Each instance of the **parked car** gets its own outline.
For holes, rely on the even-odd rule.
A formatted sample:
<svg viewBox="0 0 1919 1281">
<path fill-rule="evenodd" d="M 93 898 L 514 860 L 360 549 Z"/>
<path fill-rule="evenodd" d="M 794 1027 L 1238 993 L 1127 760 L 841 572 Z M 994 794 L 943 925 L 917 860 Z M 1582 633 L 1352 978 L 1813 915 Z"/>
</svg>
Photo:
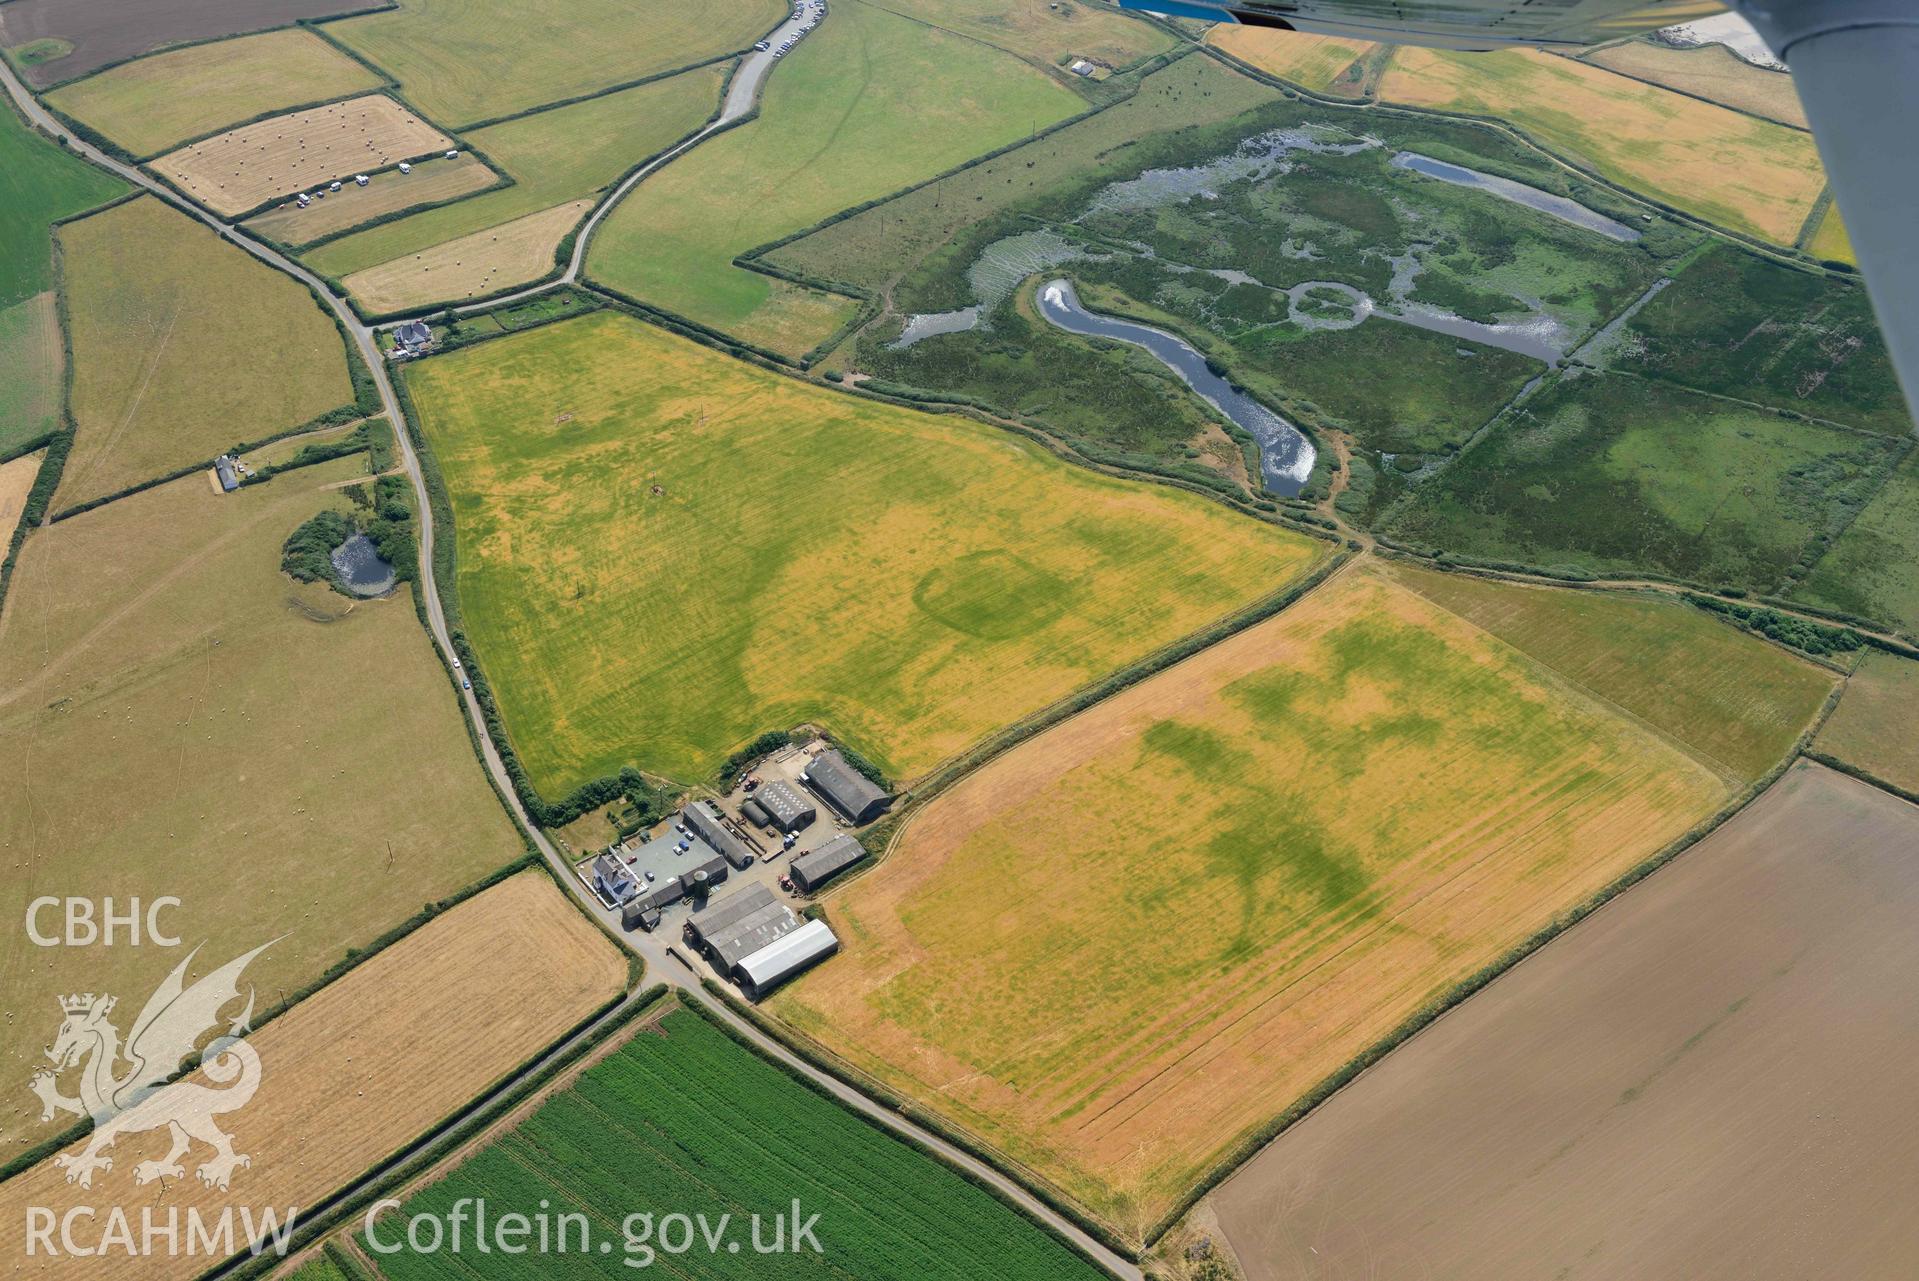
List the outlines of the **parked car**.
<svg viewBox="0 0 1919 1281">
<path fill-rule="evenodd" d="M 795 888 L 790 876 L 782 875 L 778 880 L 778 885 L 783 891 L 791 893 Z"/>
<path fill-rule="evenodd" d="M 764 52 L 770 48 L 769 42 L 763 40 L 758 42 L 753 46 L 756 51 Z"/>
</svg>

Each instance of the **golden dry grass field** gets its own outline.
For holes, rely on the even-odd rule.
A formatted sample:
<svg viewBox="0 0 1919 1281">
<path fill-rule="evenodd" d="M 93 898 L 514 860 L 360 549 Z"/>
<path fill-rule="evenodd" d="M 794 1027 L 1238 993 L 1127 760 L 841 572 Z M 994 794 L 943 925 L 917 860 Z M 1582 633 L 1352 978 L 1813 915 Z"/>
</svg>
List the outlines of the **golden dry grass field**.
<svg viewBox="0 0 1919 1281">
<path fill-rule="evenodd" d="M 145 197 L 59 228 L 74 363 L 71 405 L 78 432 L 58 490 L 56 510 L 115 492 L 214 456 L 237 442 L 264 439 L 354 401 L 341 333 L 305 286 L 220 240 L 212 230 L 154 198 Z"/>
<path fill-rule="evenodd" d="M 26 502 L 46 452 L 42 450 L 33 453 L 22 455 L 0 465 L 0 543 L 10 539 L 19 522 Z"/>
<path fill-rule="evenodd" d="M 1383 101 L 1498 117 L 1517 125 L 1542 144 L 1586 164 L 1609 179 L 1712 222 L 1783 245 L 1792 245 L 1826 181 L 1811 134 L 1677 94 L 1667 94 L 1601 68 L 1538 51 L 1464 54 L 1402 46 L 1396 53 L 1379 90 Z"/>
<path fill-rule="evenodd" d="M 1919 793 L 1919 662 L 1874 652 L 1852 673 L 1838 707 L 1820 731 L 1817 748 L 1909 792 Z"/>
<path fill-rule="evenodd" d="M 554 270 L 557 246 L 593 207 L 592 199 L 578 199 L 434 246 L 407 257 L 358 272 L 342 281 L 349 293 L 371 312 L 385 313 L 438 301 L 459 302 L 537 279 Z"/>
<path fill-rule="evenodd" d="M 1589 54 L 1586 60 L 1624 75 L 1691 94 L 1802 129 L 1810 127 L 1789 73 L 1762 68 L 1747 62 L 1723 45 L 1713 44 L 1680 49 L 1647 39 L 1606 46 Z"/>
<path fill-rule="evenodd" d="M 609 311 L 408 365 L 405 377 L 453 503 L 463 623 L 502 707 L 509 734 L 536 785 L 550 798 L 628 764 L 689 781 L 709 775 L 730 751 L 765 731 L 817 719 L 901 779 L 915 777 L 989 733 L 1284 586 L 1325 554 L 1325 543 L 1249 519 L 1191 493 L 1093 474 L 1016 435 L 957 416 L 920 413 L 806 385 Z"/>
<path fill-rule="evenodd" d="M 1574 928 L 1349 1085 L 1226 1182 L 1210 1202 L 1247 1281 L 1540 1278 L 1738 1278 L 1742 1281 L 1909 1277 L 1919 1273 L 1919 1218 L 1907 1212 L 1919 1169 L 1919 961 L 1919 809 L 1857 781 L 1803 761 L 1759 799 L 1673 863 Z"/>
<path fill-rule="evenodd" d="M 422 908 L 517 858 L 524 844 L 486 780 L 470 746 L 448 675 L 433 654 L 407 594 L 360 603 L 289 579 L 278 568 L 285 537 L 321 508 L 348 506 L 340 485 L 365 478 L 363 457 L 344 457 L 218 497 L 200 472 L 34 531 L 23 545 L 0 624 L 0 901 L 20 907 L 42 894 L 182 899 L 170 922 L 184 940 L 224 959 L 284 935 L 254 967 L 264 1008 Z M 22 1082 L 57 1020 L 56 994 L 72 990 L 113 990 L 136 1008 L 178 959 L 164 948 L 118 946 L 81 949 L 0 948 L 0 1006 L 24 1020 L 0 1045 L 0 1073 Z M 0 1160 L 47 1136 L 33 1097 L 18 1089 L 0 1104 Z"/>
<path fill-rule="evenodd" d="M 1122 1232 L 1137 1237 L 1243 1139 L 1431 1000 L 1716 811 L 1734 789 L 1707 767 L 1529 658 L 1365 564 L 1348 569 L 1294 606 L 1000 756 L 912 815 L 883 863 L 826 900 L 844 952 L 769 1001 L 776 1016 L 903 1094 L 950 1117 L 1060 1186 Z"/>
<path fill-rule="evenodd" d="M 534 869 L 493 886 L 386 949 L 248 1038 L 260 1061 L 260 1088 L 248 1105 L 220 1117 L 220 1123 L 253 1164 L 234 1173 L 228 1193 L 203 1187 L 189 1171 L 208 1151 L 198 1145 L 184 1160 L 188 1175 L 138 1187 L 132 1175 L 136 1161 L 165 1155 L 165 1134 L 128 1135 L 115 1144 L 113 1170 L 97 1174 L 91 1191 L 65 1184 L 63 1172 L 47 1161 L 0 1186 L 0 1257 L 24 1260 L 26 1207 L 118 1206 L 137 1223 L 142 1209 L 196 1211 L 210 1221 L 227 1208 L 310 1207 L 423 1132 L 548 1045 L 622 989 L 628 972 L 620 952 L 542 872 Z M 181 1253 L 142 1257 L 111 1251 L 94 1258 L 42 1258 L 11 1275 L 181 1281 L 198 1275 L 216 1260 Z M 129 1020 L 139 1004 L 129 999 L 120 1006 Z M 206 1086 L 204 1072 L 187 1079 Z"/>
<path fill-rule="evenodd" d="M 1333 89 L 1341 74 L 1377 46 L 1362 41 L 1239 25 L 1218 24 L 1207 35 L 1208 42 L 1251 66 L 1321 93 Z"/>
<path fill-rule="evenodd" d="M 368 186 L 344 185 L 341 191 L 313 201 L 305 210 L 291 202 L 247 221 L 246 228 L 289 245 L 302 245 L 385 215 L 429 203 L 451 200 L 491 187 L 501 179 L 478 157 L 464 151 L 454 160 L 435 158 L 414 166 L 411 174 L 390 173 L 376 177 Z"/>
<path fill-rule="evenodd" d="M 136 155 L 148 156 L 242 120 L 380 87 L 381 77 L 308 30 L 291 28 L 169 51 L 125 63 L 50 93 L 47 101 Z"/>
<path fill-rule="evenodd" d="M 207 207 L 225 216 L 245 212 L 267 201 L 457 146 L 449 137 L 384 94 L 369 95 L 287 114 L 241 127 L 169 153 L 152 162 L 151 168 Z"/>
</svg>

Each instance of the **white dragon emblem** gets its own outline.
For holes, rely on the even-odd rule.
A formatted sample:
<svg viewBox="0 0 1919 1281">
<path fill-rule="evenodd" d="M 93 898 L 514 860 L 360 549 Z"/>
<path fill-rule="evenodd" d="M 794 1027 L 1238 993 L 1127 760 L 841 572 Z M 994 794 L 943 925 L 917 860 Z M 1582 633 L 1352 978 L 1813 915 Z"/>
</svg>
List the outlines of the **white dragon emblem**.
<svg viewBox="0 0 1919 1281">
<path fill-rule="evenodd" d="M 180 1161 L 196 1139 L 214 1152 L 195 1172 L 202 1183 L 226 1191 L 235 1168 L 250 1167 L 250 1157 L 236 1152 L 231 1139 L 213 1119 L 247 1105 L 260 1085 L 260 1059 L 243 1037 L 249 1032 L 254 1002 L 250 988 L 245 1009 L 204 1049 L 200 1069 L 206 1077 L 227 1087 L 215 1090 L 186 1080 L 165 1084 L 177 1073 L 202 1036 L 220 1025 L 220 1011 L 239 995 L 239 974 L 270 943 L 243 955 L 187 987 L 182 979 L 198 948 L 180 963 L 147 1001 L 123 1043 L 110 1018 L 117 998 L 89 993 L 60 998 L 64 1021 L 46 1057 L 56 1066 L 36 1072 L 30 1086 L 43 1103 L 42 1122 L 62 1112 L 91 1117 L 95 1127 L 83 1151 L 55 1157 L 68 1182 L 91 1188 L 95 1170 L 112 1170 L 112 1158 L 103 1154 L 123 1135 L 167 1128 L 172 1144 L 164 1159 L 140 1161 L 135 1168 L 135 1183 L 185 1176 Z M 58 1076 L 83 1063 L 78 1099 L 60 1093 Z"/>
</svg>

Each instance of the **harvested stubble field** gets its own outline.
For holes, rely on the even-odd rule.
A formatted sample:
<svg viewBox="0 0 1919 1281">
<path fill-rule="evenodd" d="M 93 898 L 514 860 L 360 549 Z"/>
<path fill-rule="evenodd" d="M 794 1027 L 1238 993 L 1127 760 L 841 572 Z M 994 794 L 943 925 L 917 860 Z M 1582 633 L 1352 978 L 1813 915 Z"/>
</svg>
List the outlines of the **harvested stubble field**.
<svg viewBox="0 0 1919 1281">
<path fill-rule="evenodd" d="M 209 1153 L 197 1144 L 183 1161 L 188 1174 L 138 1188 L 132 1179 L 136 1158 L 161 1158 L 167 1149 L 164 1135 L 130 1135 L 114 1146 L 114 1170 L 98 1174 L 90 1192 L 64 1183 L 64 1172 L 45 1161 L 0 1187 L 0 1257 L 24 1259 L 26 1206 L 48 1207 L 57 1214 L 109 1198 L 135 1222 L 149 1206 L 159 1219 L 190 1207 L 211 1221 L 226 1207 L 275 1208 L 284 1220 L 287 1206 L 309 1207 L 403 1146 L 547 1046 L 621 990 L 627 977 L 623 957 L 542 872 L 535 869 L 494 886 L 409 935 L 248 1038 L 261 1062 L 260 1088 L 250 1103 L 220 1121 L 253 1164 L 234 1173 L 230 1193 L 203 1187 L 190 1170 Z M 43 1259 L 34 1276 L 163 1281 L 195 1277 L 217 1260 L 187 1252 L 174 1253 L 103 1250 L 102 1257 Z M 219 952 L 201 962 L 209 968 L 231 958 Z M 139 1009 L 132 992 L 121 1008 Z M 204 1073 L 187 1080 L 207 1086 Z"/>
<path fill-rule="evenodd" d="M 373 219 L 428 203 L 457 199 L 496 185 L 501 179 L 482 160 L 467 151 L 450 161 L 441 156 L 415 165 L 409 175 L 390 173 L 376 177 L 368 186 L 347 185 L 302 209 L 291 201 L 244 224 L 249 231 L 296 247 L 352 228 Z"/>
<path fill-rule="evenodd" d="M 298 586 L 278 571 L 282 542 L 323 507 L 348 508 L 340 485 L 365 479 L 364 459 L 349 456 L 216 497 L 199 472 L 33 532 L 22 549 L 0 624 L 0 901 L 23 905 L 41 894 L 84 892 L 118 902 L 173 894 L 183 901 L 167 922 L 217 964 L 283 934 L 249 972 L 265 1008 L 411 915 L 517 857 L 523 843 L 484 778 L 465 733 L 449 678 L 433 654 L 407 596 L 353 603 L 319 585 Z M 121 946 L 61 952 L 21 946 L 0 950 L 0 1007 L 20 1012 L 21 1032 L 0 1042 L 0 1067 L 21 1082 L 56 1024 L 56 994 L 93 989 L 118 993 L 129 1016 L 180 958 L 167 948 Z M 19 1089 L 0 1108 L 3 1158 L 50 1135 L 30 1094 Z M 312 1060 L 341 1071 L 337 1055 Z"/>
<path fill-rule="evenodd" d="M 174 151 L 152 162 L 151 168 L 215 212 L 229 216 L 250 210 L 269 200 L 456 146 L 452 139 L 384 94 L 372 94 L 259 121 Z"/>
<path fill-rule="evenodd" d="M 1240 25 L 1220 24 L 1207 33 L 1207 41 L 1249 65 L 1318 92 L 1354 92 L 1358 80 L 1341 76 L 1376 47 L 1366 42 Z"/>
<path fill-rule="evenodd" d="M 186 140 L 201 137 L 227 125 L 277 111 L 380 87 L 380 76 L 305 29 L 287 29 L 151 55 L 113 68 L 48 94 L 48 102 L 136 155 L 151 156 Z"/>
<path fill-rule="evenodd" d="M 210 228 L 149 196 L 60 228 L 74 365 L 71 404 L 78 432 L 59 487 L 58 508 L 113 493 L 215 455 L 236 442 L 264 439 L 354 401 L 341 334 L 305 286 L 222 241 Z"/>
<path fill-rule="evenodd" d="M 626 1250 L 604 1195 L 609 1188 L 643 1189 L 649 1203 L 703 1219 L 724 1234 L 720 1248 L 657 1256 L 650 1260 L 691 1281 L 726 1281 L 771 1274 L 954 1281 L 1096 1281 L 1106 1274 L 990 1193 L 765 1061 L 693 1011 L 674 1008 L 649 1023 L 509 1132 L 377 1222 L 372 1236 L 388 1247 L 402 1240 L 409 1216 L 445 1214 L 460 1197 L 484 1197 L 489 1205 L 549 1206 L 556 1216 L 583 1214 L 613 1250 L 611 1257 L 581 1250 L 489 1264 L 485 1274 L 500 1281 L 628 1276 L 643 1258 Z M 778 1261 L 751 1252 L 749 1222 L 758 1215 L 763 1246 L 774 1241 L 773 1218 L 788 1214 L 795 1197 L 806 1212 L 816 1212 L 819 1253 L 794 1241 Z M 470 1273 L 448 1270 L 446 1254 L 377 1251 L 364 1231 L 359 1238 L 388 1281 L 426 1281 Z"/>
<path fill-rule="evenodd" d="M 1379 92 L 1384 101 L 1492 116 L 1513 122 L 1540 142 L 1590 166 L 1608 178 L 1710 221 L 1779 244 L 1791 246 L 1824 187 L 1824 175 L 1811 134 L 1677 94 L 1665 93 L 1604 69 L 1539 51 L 1465 54 L 1403 46 L 1397 51 Z"/>
<path fill-rule="evenodd" d="M 640 7 L 622 0 L 570 0 L 562 9 L 533 12 L 512 0 L 402 0 L 391 11 L 329 25 L 328 32 L 400 80 L 407 99 L 433 118 L 458 128 L 589 94 L 747 48 L 786 14 L 782 0 L 650 0 Z"/>
<path fill-rule="evenodd" d="M 537 279 L 554 270 L 557 246 L 591 209 L 594 201 L 582 198 L 452 240 L 400 259 L 355 273 L 342 282 L 354 299 L 371 312 L 386 313 L 440 301 L 459 302 Z"/>
<path fill-rule="evenodd" d="M 885 195 L 1080 111 L 1084 100 L 1046 74 L 990 45 L 935 29 L 863 0 L 847 0 L 791 53 L 765 86 L 758 120 L 716 137 L 639 184 L 599 228 L 590 250 L 590 276 L 631 296 L 777 351 L 799 356 L 830 336 L 855 308 L 851 299 L 816 292 L 733 266 L 735 256 L 860 202 Z"/>
<path fill-rule="evenodd" d="M 774 1014 L 914 1100 L 946 1114 L 1065 1189 L 1124 1233 L 1137 1237 L 1245 1137 L 1442 993 L 1712 813 L 1732 791 L 1715 773 L 1563 678 L 1375 570 L 1352 568 L 1290 608 L 993 760 L 911 817 L 885 862 L 827 901 L 846 948 L 838 959 L 771 998 Z"/>
<path fill-rule="evenodd" d="M 375 7 L 366 0 L 106 0 L 78 5 L 69 0 L 10 0 L 0 12 L 0 43 L 12 49 L 50 39 L 70 46 L 65 54 L 26 66 L 22 76 L 38 88 L 76 78 L 131 57 L 170 45 L 228 37 L 287 25 L 304 19 Z"/>
<path fill-rule="evenodd" d="M 0 465 L 0 546 L 8 543 L 17 527 L 27 499 L 45 456 L 45 450 L 18 456 Z"/>
<path fill-rule="evenodd" d="M 53 431 L 59 425 L 60 399 L 64 358 L 55 295 L 49 291 L 0 308 L 0 458 L 6 457 L 20 447 Z"/>
<path fill-rule="evenodd" d="M 9 103 L 0 106 L 0 309 L 48 290 L 53 282 L 51 221 L 80 213 L 122 193 L 126 186 L 118 179 L 81 161 L 27 126 Z"/>
<path fill-rule="evenodd" d="M 1612 45 L 1591 52 L 1585 60 L 1628 76 L 1680 91 L 1803 129 L 1810 127 L 1789 73 L 1753 65 L 1723 45 L 1713 44 L 1681 49 L 1647 39 Z"/>
<path fill-rule="evenodd" d="M 1919 1267 L 1919 1219 L 1906 1212 L 1919 1167 L 1919 1080 L 1909 1068 L 1919 1040 L 1919 938 L 1909 926 L 1919 907 L 1919 808 L 1831 771 L 1802 762 L 1751 806 L 1665 869 L 1531 958 L 1332 1098 L 1224 1185 L 1211 1203 L 1249 1281 L 1366 1281 L 1380 1276 L 1465 1281 L 1497 1277 L 1737 1277 L 1745 1281 L 1912 1276 Z"/>
<path fill-rule="evenodd" d="M 1321 545 L 1187 493 L 1095 475 L 1010 432 L 825 391 L 764 371 L 613 312 L 558 323 L 407 367 L 407 381 L 452 499 L 459 544 L 457 585 L 467 630 L 503 710 L 510 736 L 535 784 L 550 798 L 628 764 L 689 781 L 712 772 L 728 752 L 766 730 L 818 720 L 898 777 L 910 779 L 997 729 L 1280 588 L 1321 556 Z"/>
<path fill-rule="evenodd" d="M 1850 678 L 1839 705 L 1822 729 L 1816 745 L 1820 750 L 1907 791 L 1919 794 L 1919 678 L 1919 662 L 1876 652 L 1868 656 Z"/>
</svg>

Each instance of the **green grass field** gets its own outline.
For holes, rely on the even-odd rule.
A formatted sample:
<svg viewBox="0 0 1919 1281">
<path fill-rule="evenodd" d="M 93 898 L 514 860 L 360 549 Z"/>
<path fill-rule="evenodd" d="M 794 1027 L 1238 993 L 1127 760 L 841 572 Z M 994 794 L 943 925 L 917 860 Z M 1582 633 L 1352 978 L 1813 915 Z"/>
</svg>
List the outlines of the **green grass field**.
<svg viewBox="0 0 1919 1281">
<path fill-rule="evenodd" d="M 365 459 L 347 456 L 221 496 L 197 473 L 33 532 L 24 544 L 0 621 L 0 789 L 0 896 L 12 904 L 71 891 L 127 899 L 179 896 L 172 922 L 183 939 L 221 961 L 279 937 L 249 971 L 263 1009 L 417 911 L 517 857 L 523 845 L 474 757 L 448 676 L 430 649 L 408 595 L 353 603 L 322 585 L 298 586 L 279 571 L 282 541 L 315 511 L 349 503 L 337 485 L 366 480 Z M 22 1082 L 58 1012 L 54 997 L 81 979 L 15 947 L 0 957 L 0 1001 L 34 1031 L 0 1042 L 0 1064 Z M 88 950 L 84 978 L 136 1007 L 185 953 L 164 948 L 119 946 Z M 7 1103 L 1 1157 L 49 1135 L 31 1096 Z"/>
<path fill-rule="evenodd" d="M 29 443 L 43 438 L 59 426 L 61 379 L 64 363 L 56 304 L 50 291 L 0 308 L 0 459 L 9 458 Z"/>
<path fill-rule="evenodd" d="M 633 297 L 786 354 L 800 355 L 831 334 L 852 310 L 851 301 L 814 292 L 731 266 L 734 256 L 860 202 L 882 196 L 1073 114 L 1085 105 L 1077 95 L 1041 72 L 996 49 L 898 16 L 864 0 L 846 0 L 784 60 L 767 82 L 758 120 L 713 139 L 639 185 L 598 230 L 587 261 L 591 277 Z"/>
<path fill-rule="evenodd" d="M 51 221 L 84 211 L 125 191 L 122 181 L 68 155 L 63 149 L 28 129 L 9 102 L 0 107 L 0 309 L 49 289 L 53 283 Z"/>
<path fill-rule="evenodd" d="M 1883 653 L 1870 653 L 1849 679 L 1838 708 L 1820 731 L 1817 748 L 1910 792 L 1919 793 L 1919 735 L 1913 732 L 1919 721 L 1919 662 Z"/>
<path fill-rule="evenodd" d="M 394 9 L 329 24 L 327 31 L 399 80 L 406 99 L 442 126 L 455 128 L 592 93 L 749 47 L 787 12 L 782 0 L 733 0 L 718 6 L 699 0 L 649 0 L 642 7 L 616 0 L 573 0 L 561 10 L 532 12 L 507 0 L 401 0 Z"/>
<path fill-rule="evenodd" d="M 1576 567 L 1619 576 L 1643 569 L 1691 581 L 1769 592 L 1781 583 L 1862 505 L 1880 482 L 1898 447 L 1891 439 L 1789 419 L 1650 380 L 1589 374 L 1560 382 L 1506 418 L 1440 473 L 1421 483 L 1385 523 L 1386 532 L 1410 545 L 1532 565 Z"/>
<path fill-rule="evenodd" d="M 452 499 L 458 535 L 458 592 L 466 626 L 528 773 L 549 798 L 630 763 L 685 781 L 709 775 L 728 752 L 764 731 L 817 719 L 899 778 L 914 777 L 993 731 L 1285 584 L 1318 557 L 1320 543 L 1246 519 L 1191 494 L 1107 478 L 1067 465 L 1025 439 L 957 417 L 925 415 L 807 386 L 730 359 L 615 313 L 570 320 L 407 367 L 407 382 Z"/>
<path fill-rule="evenodd" d="M 1753 782 L 1782 761 L 1818 712 L 1836 680 L 1832 673 L 1670 597 L 1527 586 L 1456 573 L 1445 574 L 1394 566 L 1394 578 L 1677 743 L 1716 770 L 1741 782 Z"/>
<path fill-rule="evenodd" d="M 1122 68 L 1170 48 L 1174 40 L 1162 29 L 1126 14 L 1114 12 L 1096 0 L 1070 0 L 1042 5 L 1031 0 L 888 0 L 886 7 L 940 29 L 988 43 L 1034 63 L 1051 67 L 1070 57 L 1082 57 Z"/>
<path fill-rule="evenodd" d="M 1870 502 L 1791 593 L 1794 598 L 1898 626 L 1919 634 L 1919 453 L 1908 455 Z"/>
<path fill-rule="evenodd" d="M 61 508 L 114 492 L 216 454 L 235 443 L 263 439 L 355 401 L 342 340 L 336 326 L 303 285 L 220 240 L 210 229 L 152 198 L 143 198 L 61 228 L 74 364 L 72 408 L 77 430 L 55 504 Z"/>
<path fill-rule="evenodd" d="M 52 92 L 47 101 L 138 156 L 152 156 L 226 126 L 274 112 L 377 88 L 381 77 L 307 30 L 288 28 L 161 53 L 122 64 Z"/>
<path fill-rule="evenodd" d="M 372 227 L 323 245 L 305 257 L 310 266 L 328 275 L 343 276 L 597 192 L 612 183 L 636 164 L 698 128 L 717 109 L 724 68 L 701 69 L 473 132 L 465 140 L 516 181 L 513 185 Z"/>
<path fill-rule="evenodd" d="M 1900 437 L 1913 429 L 1865 292 L 1856 284 L 1790 268 L 1725 244 L 1703 253 L 1635 317 L 1628 330 L 1643 350 L 1619 364 L 1707 391 L 1755 401 Z"/>
<path fill-rule="evenodd" d="M 436 1281 L 472 1274 L 457 1256 L 381 1250 L 405 1239 L 406 1220 L 416 1214 L 443 1215 L 462 1197 L 482 1197 L 498 1212 L 579 1214 L 610 1247 L 502 1258 L 483 1269 L 489 1279 L 602 1278 L 657 1263 L 672 1276 L 701 1281 L 726 1281 L 761 1274 L 957 1281 L 1096 1281 L 1106 1274 L 986 1190 L 771 1065 L 691 1010 L 674 1008 L 511 1128 L 358 1237 L 388 1281 Z M 670 1232 L 645 1241 L 644 1256 L 621 1238 L 622 1223 L 604 1201 L 607 1188 L 642 1189 L 652 1215 L 697 1215 L 718 1234 L 719 1245 L 682 1251 Z M 796 1197 L 804 1218 L 817 1213 L 817 1252 L 781 1231 L 790 1251 L 775 1260 L 752 1253 L 753 1231 L 770 1247 L 776 1217 L 789 1216 Z"/>
</svg>

